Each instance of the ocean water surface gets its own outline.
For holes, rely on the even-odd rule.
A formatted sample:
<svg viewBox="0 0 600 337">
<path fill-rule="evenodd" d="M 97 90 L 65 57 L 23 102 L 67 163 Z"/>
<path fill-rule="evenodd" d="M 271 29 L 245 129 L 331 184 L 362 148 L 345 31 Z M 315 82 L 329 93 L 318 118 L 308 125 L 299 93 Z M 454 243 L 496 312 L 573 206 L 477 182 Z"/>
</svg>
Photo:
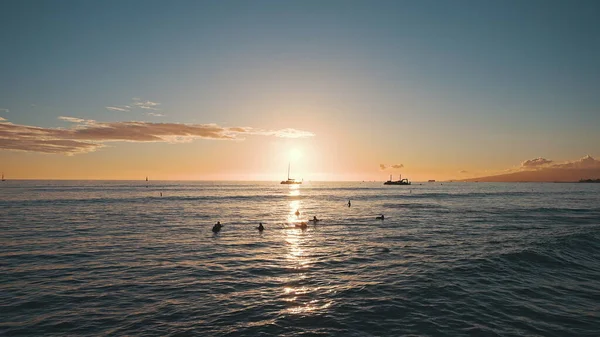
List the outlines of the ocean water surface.
<svg viewBox="0 0 600 337">
<path fill-rule="evenodd" d="M 600 184 L 516 183 L 426 183 L 407 186 L 383 186 L 381 182 L 331 183 L 306 182 L 299 187 L 260 182 L 8 181 L 0 184 L 0 335 L 13 336 L 69 335 L 220 336 L 402 336 L 600 336 Z M 315 216 L 323 220 L 303 230 L 294 225 Z M 217 220 L 225 226 L 217 235 L 210 229 Z M 261 234 L 255 229 L 260 221 L 267 227 Z M 384 213 L 383 221 L 374 218 Z"/>
</svg>

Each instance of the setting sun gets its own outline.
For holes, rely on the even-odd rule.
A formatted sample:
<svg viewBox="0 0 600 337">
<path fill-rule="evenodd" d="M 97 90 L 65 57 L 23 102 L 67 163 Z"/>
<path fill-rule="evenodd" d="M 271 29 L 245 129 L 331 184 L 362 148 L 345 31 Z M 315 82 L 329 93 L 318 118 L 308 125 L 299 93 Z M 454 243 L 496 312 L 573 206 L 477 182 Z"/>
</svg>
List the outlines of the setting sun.
<svg viewBox="0 0 600 337">
<path fill-rule="evenodd" d="M 299 160 L 302 156 L 302 152 L 299 149 L 295 148 L 289 152 L 289 158 L 291 161 L 295 161 Z"/>
</svg>

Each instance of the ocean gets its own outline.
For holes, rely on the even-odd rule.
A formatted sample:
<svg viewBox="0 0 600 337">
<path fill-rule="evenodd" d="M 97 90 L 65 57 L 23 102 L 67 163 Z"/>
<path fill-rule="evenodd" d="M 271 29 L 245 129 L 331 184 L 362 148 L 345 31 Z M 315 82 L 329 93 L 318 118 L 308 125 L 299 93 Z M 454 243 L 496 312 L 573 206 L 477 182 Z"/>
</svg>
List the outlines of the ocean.
<svg viewBox="0 0 600 337">
<path fill-rule="evenodd" d="M 281 185 L 274 182 L 43 181 L 7 181 L 0 184 L 0 336 L 124 336 L 487 336 L 600 336 L 600 184 L 562 183 L 416 183 L 410 186 L 383 186 L 382 182 L 306 182 L 300 186 Z M 304 229 L 294 226 L 315 216 L 323 220 Z M 216 220 L 225 225 L 218 234 L 210 231 Z M 266 229 L 260 234 L 256 228 L 261 221 Z"/>
</svg>

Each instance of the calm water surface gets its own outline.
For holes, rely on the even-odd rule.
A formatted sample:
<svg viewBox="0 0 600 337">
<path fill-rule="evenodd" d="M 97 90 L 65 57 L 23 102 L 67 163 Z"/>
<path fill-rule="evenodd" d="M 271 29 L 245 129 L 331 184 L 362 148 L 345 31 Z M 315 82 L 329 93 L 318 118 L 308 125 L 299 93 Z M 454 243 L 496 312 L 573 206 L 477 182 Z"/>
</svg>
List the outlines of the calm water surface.
<svg viewBox="0 0 600 337">
<path fill-rule="evenodd" d="M 154 182 L 74 181 L 8 181 L 0 184 L 0 335 L 17 336 L 64 335 L 110 335 L 295 336 L 299 335 L 346 336 L 524 336 L 600 336 L 600 184 L 546 184 L 426 183 L 409 186 L 384 186 L 380 183 L 306 183 L 301 186 L 283 186 L 276 183 Z M 324 220 L 303 230 L 293 226 L 314 216 Z M 212 234 L 211 227 L 218 219 L 225 225 L 219 234 Z M 267 229 L 261 234 L 255 228 L 261 220 Z M 385 221 L 374 219 L 384 213 Z"/>
</svg>

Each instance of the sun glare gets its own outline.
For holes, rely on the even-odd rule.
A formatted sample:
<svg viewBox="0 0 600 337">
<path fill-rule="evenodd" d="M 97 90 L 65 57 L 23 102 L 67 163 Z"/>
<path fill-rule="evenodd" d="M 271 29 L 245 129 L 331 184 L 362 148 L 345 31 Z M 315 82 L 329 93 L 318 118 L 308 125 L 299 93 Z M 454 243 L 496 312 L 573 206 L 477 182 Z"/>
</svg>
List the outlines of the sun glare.
<svg viewBox="0 0 600 337">
<path fill-rule="evenodd" d="M 291 150 L 289 154 L 289 159 L 292 161 L 296 161 L 302 157 L 302 154 L 299 149 L 295 148 Z"/>
</svg>

